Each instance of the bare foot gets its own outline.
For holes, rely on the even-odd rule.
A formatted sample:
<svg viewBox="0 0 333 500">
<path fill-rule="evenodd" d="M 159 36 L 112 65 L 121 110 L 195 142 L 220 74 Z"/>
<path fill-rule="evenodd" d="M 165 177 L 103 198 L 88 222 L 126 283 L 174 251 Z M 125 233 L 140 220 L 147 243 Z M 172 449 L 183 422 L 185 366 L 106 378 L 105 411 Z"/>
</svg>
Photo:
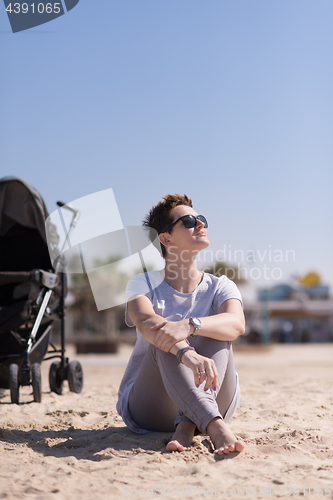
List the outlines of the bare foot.
<svg viewBox="0 0 333 500">
<path fill-rule="evenodd" d="M 214 453 L 219 455 L 228 454 L 232 452 L 240 452 L 244 450 L 245 444 L 241 441 L 236 438 L 222 419 L 217 417 L 210 422 L 207 427 L 207 431 L 215 447 Z"/>
<path fill-rule="evenodd" d="M 187 447 L 191 445 L 195 430 L 196 426 L 189 422 L 180 422 L 177 426 L 174 434 L 171 441 L 166 445 L 166 450 L 170 452 L 175 451 L 181 452 L 186 451 Z"/>
</svg>

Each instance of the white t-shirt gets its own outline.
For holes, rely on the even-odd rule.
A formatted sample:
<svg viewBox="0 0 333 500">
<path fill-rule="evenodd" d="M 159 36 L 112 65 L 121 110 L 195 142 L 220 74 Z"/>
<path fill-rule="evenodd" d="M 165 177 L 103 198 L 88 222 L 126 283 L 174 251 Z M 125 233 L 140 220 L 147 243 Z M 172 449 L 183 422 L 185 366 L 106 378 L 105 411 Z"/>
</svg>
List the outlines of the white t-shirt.
<svg viewBox="0 0 333 500">
<path fill-rule="evenodd" d="M 241 295 L 236 285 L 225 276 L 219 278 L 205 272 L 201 282 L 193 293 L 180 293 L 165 282 L 159 270 L 146 273 L 140 273 L 129 281 L 126 290 L 127 302 L 138 295 L 145 295 L 151 300 L 155 313 L 170 321 L 178 321 L 192 317 L 204 317 L 218 314 L 220 306 L 228 299 L 235 298 L 241 301 Z M 128 427 L 135 432 L 142 433 L 148 432 L 134 427 L 128 411 L 128 400 L 131 389 L 136 379 L 144 356 L 148 348 L 149 344 L 137 329 L 137 340 L 120 385 L 118 396 L 117 410 Z M 134 326 L 130 319 L 126 308 L 125 320 L 128 326 Z"/>
</svg>

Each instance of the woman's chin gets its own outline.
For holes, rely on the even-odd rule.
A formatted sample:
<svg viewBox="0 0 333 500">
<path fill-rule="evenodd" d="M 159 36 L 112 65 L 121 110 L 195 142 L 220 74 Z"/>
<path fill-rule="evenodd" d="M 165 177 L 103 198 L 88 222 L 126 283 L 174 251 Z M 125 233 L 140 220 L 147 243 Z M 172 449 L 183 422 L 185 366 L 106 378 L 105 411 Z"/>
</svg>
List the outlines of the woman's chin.
<svg viewBox="0 0 333 500">
<path fill-rule="evenodd" d="M 202 248 L 206 248 L 208 247 L 210 243 L 208 239 L 206 238 L 208 237 L 202 237 L 199 241 L 202 246 Z"/>
</svg>

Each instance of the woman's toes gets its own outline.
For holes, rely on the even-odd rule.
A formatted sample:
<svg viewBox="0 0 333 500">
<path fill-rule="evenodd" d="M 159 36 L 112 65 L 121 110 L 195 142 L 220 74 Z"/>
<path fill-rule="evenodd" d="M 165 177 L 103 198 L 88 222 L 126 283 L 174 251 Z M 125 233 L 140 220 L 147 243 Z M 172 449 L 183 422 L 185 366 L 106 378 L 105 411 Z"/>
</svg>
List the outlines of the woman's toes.
<svg viewBox="0 0 333 500">
<path fill-rule="evenodd" d="M 181 452 L 186 451 L 186 447 L 185 447 L 182 445 L 177 441 L 170 441 L 166 446 L 166 450 L 170 452 L 177 451 Z"/>
<path fill-rule="evenodd" d="M 245 444 L 243 442 L 239 441 L 238 440 L 235 444 L 235 451 L 240 452 L 242 452 L 245 448 Z"/>
<path fill-rule="evenodd" d="M 177 445 L 175 441 L 170 441 L 166 446 L 166 450 L 171 452 L 172 451 L 177 451 Z"/>
<path fill-rule="evenodd" d="M 225 448 L 222 447 L 214 451 L 214 454 L 220 455 L 220 456 L 224 454 L 225 454 Z M 227 451 L 226 453 L 228 453 Z"/>
<path fill-rule="evenodd" d="M 236 442 L 236 443 L 223 447 L 221 447 L 215 450 L 214 453 L 220 455 L 225 455 L 237 451 L 235 452 L 240 452 L 244 450 L 245 446 L 245 444 L 239 441 Z"/>
</svg>

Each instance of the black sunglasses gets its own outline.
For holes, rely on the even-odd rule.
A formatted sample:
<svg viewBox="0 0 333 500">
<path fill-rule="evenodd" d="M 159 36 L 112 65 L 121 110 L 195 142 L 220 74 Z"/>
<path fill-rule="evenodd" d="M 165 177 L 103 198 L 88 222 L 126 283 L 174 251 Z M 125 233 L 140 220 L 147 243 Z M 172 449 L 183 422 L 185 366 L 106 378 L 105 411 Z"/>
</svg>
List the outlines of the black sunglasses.
<svg viewBox="0 0 333 500">
<path fill-rule="evenodd" d="M 198 220 L 203 223 L 204 223 L 204 228 L 208 228 L 208 223 L 206 218 L 202 215 L 195 216 L 193 215 L 186 215 L 179 218 L 175 221 L 167 228 L 162 232 L 166 232 L 170 230 L 177 222 L 181 220 L 186 228 L 194 228 L 196 225 Z"/>
</svg>

